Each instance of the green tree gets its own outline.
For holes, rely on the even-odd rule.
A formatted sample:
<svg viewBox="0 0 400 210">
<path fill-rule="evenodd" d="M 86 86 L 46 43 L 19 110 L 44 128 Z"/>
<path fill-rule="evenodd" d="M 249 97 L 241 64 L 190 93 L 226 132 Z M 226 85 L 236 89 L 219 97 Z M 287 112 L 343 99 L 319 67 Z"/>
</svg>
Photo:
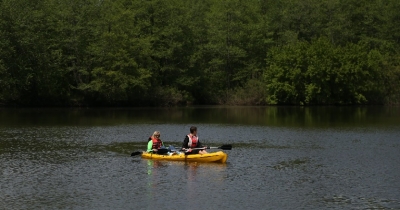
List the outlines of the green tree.
<svg viewBox="0 0 400 210">
<path fill-rule="evenodd" d="M 244 1 L 238 0 L 225 0 L 223 1 L 214 1 L 210 8 L 205 20 L 207 27 L 207 32 L 208 42 L 204 45 L 203 50 L 204 59 L 207 65 L 204 70 L 204 74 L 209 77 L 208 84 L 210 84 L 212 92 L 216 93 L 219 101 L 223 103 L 231 97 L 227 92 L 236 88 L 241 88 L 247 85 L 248 81 L 253 80 L 260 80 L 265 64 L 264 60 L 268 46 L 272 44 L 271 33 L 268 32 L 269 20 L 265 15 L 265 11 L 260 2 L 253 1 L 244 3 Z"/>
<path fill-rule="evenodd" d="M 2 69 L 1 74 L 3 78 L 1 82 L 3 99 L 10 103 L 19 103 L 29 105 L 33 105 L 37 104 L 44 105 L 43 101 L 53 104 L 59 104 L 66 100 L 69 96 L 68 82 L 66 82 L 65 75 L 59 67 L 61 61 L 60 50 L 56 43 L 58 43 L 56 31 L 57 26 L 54 17 L 54 4 L 50 1 L 34 1 L 10 0 L 1 2 L 1 20 L 2 52 Z"/>
<path fill-rule="evenodd" d="M 80 71 L 81 75 L 86 76 L 89 80 L 80 80 L 78 84 L 77 89 L 87 93 L 93 102 L 111 104 L 118 104 L 135 100 L 140 100 L 150 85 L 149 80 L 151 73 L 149 69 L 142 65 L 143 56 L 146 56 L 146 49 L 149 45 L 148 41 L 140 39 L 139 28 L 134 24 L 135 18 L 135 14 L 132 8 L 130 1 L 103 1 L 97 11 L 101 14 L 98 19 L 90 20 L 89 24 L 91 24 L 95 35 L 94 42 L 88 44 L 86 57 L 88 57 L 86 61 L 91 67 Z"/>
<path fill-rule="evenodd" d="M 265 72 L 265 76 L 266 86 L 268 94 L 267 102 L 273 104 L 350 104 L 379 103 L 383 101 L 384 90 L 382 82 L 383 74 L 380 70 L 383 66 L 383 57 L 378 50 L 369 50 L 368 45 L 362 42 L 355 44 L 349 44 L 343 47 L 339 46 L 334 46 L 327 38 L 320 38 L 310 43 L 306 42 L 301 42 L 274 48 L 271 50 L 267 59 L 269 66 Z"/>
</svg>

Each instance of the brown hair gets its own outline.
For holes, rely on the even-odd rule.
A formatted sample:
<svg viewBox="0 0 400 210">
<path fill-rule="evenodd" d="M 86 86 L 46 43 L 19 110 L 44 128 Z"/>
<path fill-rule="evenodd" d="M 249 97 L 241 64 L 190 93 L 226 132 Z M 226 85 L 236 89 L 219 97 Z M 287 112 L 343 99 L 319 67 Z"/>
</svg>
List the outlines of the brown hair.
<svg viewBox="0 0 400 210">
<path fill-rule="evenodd" d="M 191 127 L 190 128 L 190 133 L 194 133 L 192 132 L 197 131 L 197 127 L 193 126 Z"/>
</svg>

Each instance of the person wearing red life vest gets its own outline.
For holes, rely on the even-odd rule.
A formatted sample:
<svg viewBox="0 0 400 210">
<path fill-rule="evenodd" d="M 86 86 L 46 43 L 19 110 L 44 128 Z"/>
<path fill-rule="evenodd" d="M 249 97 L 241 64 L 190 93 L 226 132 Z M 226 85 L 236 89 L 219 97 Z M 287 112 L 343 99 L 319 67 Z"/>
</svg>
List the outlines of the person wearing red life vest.
<svg viewBox="0 0 400 210">
<path fill-rule="evenodd" d="M 149 137 L 148 142 L 147 148 L 147 152 L 152 152 L 156 153 L 163 145 L 163 143 L 160 138 L 160 133 L 159 131 L 155 131 L 151 137 Z"/>
<path fill-rule="evenodd" d="M 190 134 L 188 134 L 185 138 L 182 146 L 182 150 L 186 151 L 186 154 L 206 154 L 207 152 L 205 149 L 200 142 L 198 137 L 197 134 L 197 129 L 195 126 L 191 126 L 193 127 L 190 127 Z M 204 148 L 204 149 L 200 149 L 192 150 L 195 148 Z"/>
</svg>

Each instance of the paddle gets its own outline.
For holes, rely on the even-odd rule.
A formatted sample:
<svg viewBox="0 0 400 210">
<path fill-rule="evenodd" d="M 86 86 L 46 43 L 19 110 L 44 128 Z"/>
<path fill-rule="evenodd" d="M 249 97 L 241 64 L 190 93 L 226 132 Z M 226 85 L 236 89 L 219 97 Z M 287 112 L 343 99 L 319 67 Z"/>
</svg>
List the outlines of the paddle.
<svg viewBox="0 0 400 210">
<path fill-rule="evenodd" d="M 154 154 L 167 154 L 168 153 L 168 149 L 164 148 L 160 148 L 162 149 L 158 149 L 158 151 Z M 131 152 L 131 156 L 141 155 L 143 153 L 139 151 L 137 151 L 132 153 Z"/>
<path fill-rule="evenodd" d="M 131 153 L 131 156 L 141 155 L 143 153 L 141 152 L 138 151 Z"/>
<path fill-rule="evenodd" d="M 219 147 L 206 147 L 206 149 L 217 149 L 228 150 L 232 150 L 232 145 L 228 144 L 225 144 Z M 200 148 L 194 148 L 197 149 L 202 149 Z"/>
<path fill-rule="evenodd" d="M 230 150 L 232 149 L 232 145 L 223 145 L 219 147 L 208 147 L 210 146 L 203 148 L 192 148 L 192 150 L 196 150 L 211 149 L 219 149 L 226 150 Z"/>
<path fill-rule="evenodd" d="M 207 149 L 218 149 L 227 150 L 231 150 L 232 149 L 232 145 L 223 145 L 219 147 L 207 147 Z"/>
</svg>

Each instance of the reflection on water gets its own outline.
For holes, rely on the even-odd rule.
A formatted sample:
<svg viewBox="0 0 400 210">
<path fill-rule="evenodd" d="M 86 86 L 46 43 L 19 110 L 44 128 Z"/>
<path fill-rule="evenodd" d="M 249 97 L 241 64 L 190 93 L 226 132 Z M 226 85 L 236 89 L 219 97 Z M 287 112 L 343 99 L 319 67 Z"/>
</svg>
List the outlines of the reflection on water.
<svg viewBox="0 0 400 210">
<path fill-rule="evenodd" d="M 157 187 L 158 183 L 158 177 L 161 177 L 162 176 L 159 171 L 160 170 L 156 170 L 160 167 L 164 167 L 162 163 L 163 162 L 158 161 L 148 160 L 147 163 L 147 174 L 148 176 L 146 177 L 147 183 L 147 197 L 148 203 L 152 203 L 153 202 L 152 200 L 157 198 L 155 196 L 157 195 L 156 191 L 158 191 Z"/>
<path fill-rule="evenodd" d="M 196 179 L 197 168 L 199 167 L 199 166 L 197 162 L 192 162 L 194 163 L 186 163 L 185 165 L 185 169 L 187 172 L 188 188 L 191 188 L 191 183 L 195 181 Z M 192 190 L 195 191 L 195 189 Z"/>
<path fill-rule="evenodd" d="M 159 108 L 109 109 L 0 109 L 0 119 L 8 119 L 6 120 L 0 120 L 0 126 L 18 126 L 29 125 L 34 126 L 41 125 L 45 126 L 60 125 L 86 126 L 103 125 L 140 124 L 166 123 L 189 124 L 193 123 L 210 124 L 228 124 L 251 125 L 260 125 L 292 127 L 304 126 L 309 127 L 326 127 L 378 126 L 390 126 L 400 124 L 400 107 L 384 107 L 380 106 L 356 107 L 279 107 L 275 106 L 267 107 L 235 107 L 215 106 L 213 107 L 193 107 Z"/>
<path fill-rule="evenodd" d="M 0 109 L 0 209 L 166 209 L 328 209 L 400 209 L 400 109 L 390 107 L 200 107 L 191 108 L 151 109 L 90 109 L 86 110 L 40 109 Z M 229 157 L 226 164 L 164 161 L 142 159 L 138 156 L 130 157 L 131 152 L 145 150 L 148 135 L 155 130 L 160 130 L 167 145 L 179 146 L 191 125 L 197 125 L 203 144 L 214 146 L 231 143 L 234 149 L 227 151 Z"/>
</svg>

